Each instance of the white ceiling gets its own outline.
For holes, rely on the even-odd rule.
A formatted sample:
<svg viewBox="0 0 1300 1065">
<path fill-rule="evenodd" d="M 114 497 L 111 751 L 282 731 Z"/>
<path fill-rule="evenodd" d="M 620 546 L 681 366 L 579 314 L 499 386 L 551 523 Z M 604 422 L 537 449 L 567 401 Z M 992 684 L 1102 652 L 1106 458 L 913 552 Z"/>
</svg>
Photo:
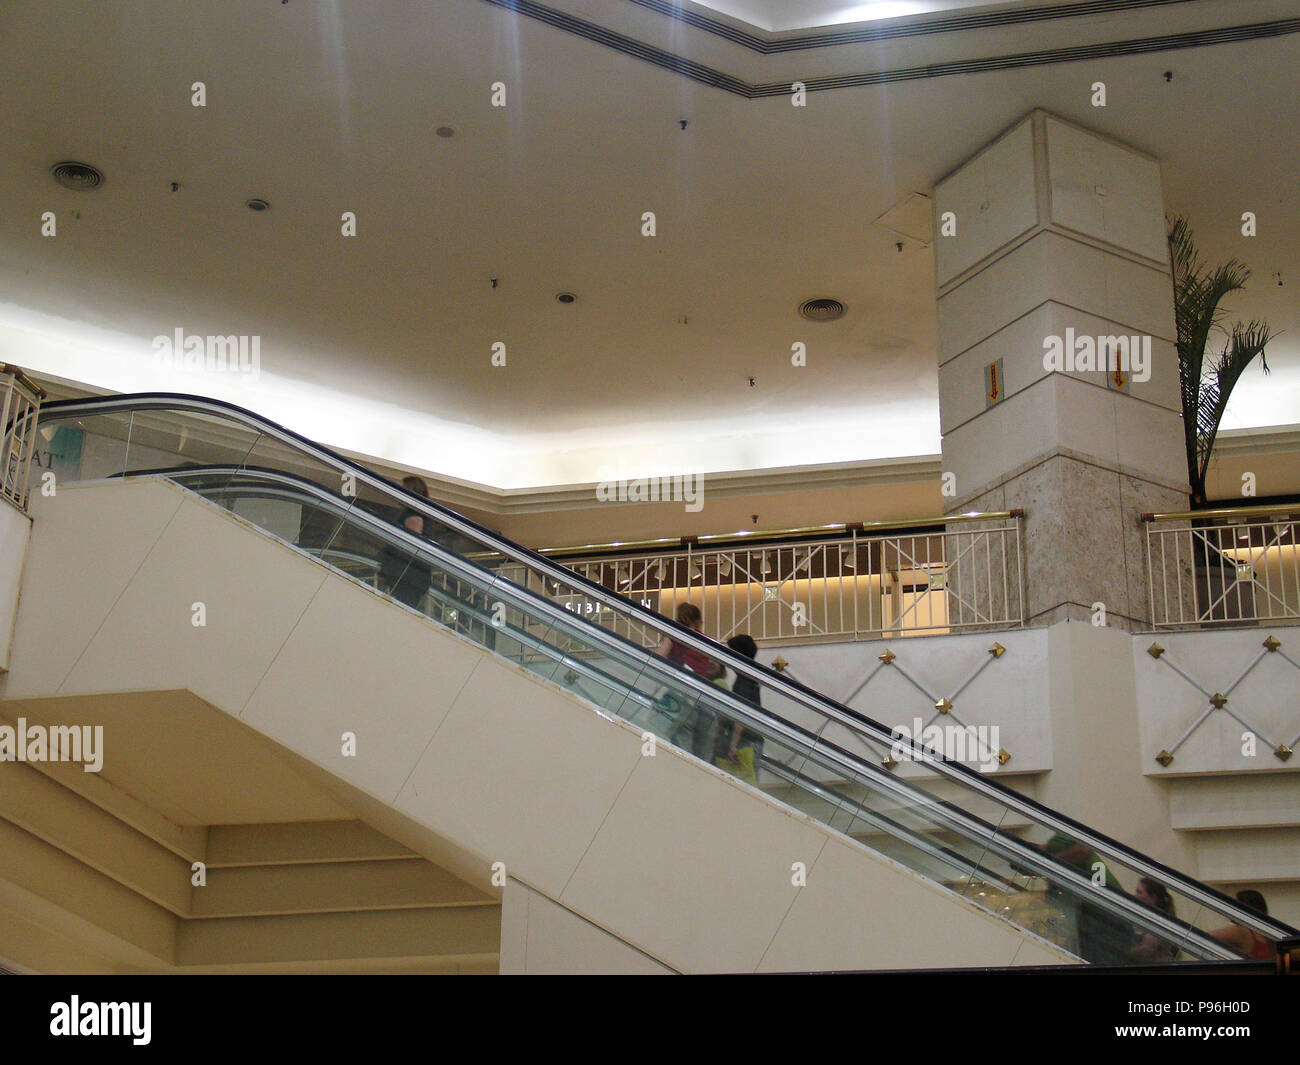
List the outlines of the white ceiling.
<svg viewBox="0 0 1300 1065">
<path fill-rule="evenodd" d="M 983 8 L 1021 8 L 1069 2 L 1069 0 L 1017 0 L 1013 3 L 1005 0 L 698 0 L 698 6 L 766 31 L 776 32 L 851 24 L 925 14 L 966 12 Z"/>
<path fill-rule="evenodd" d="M 1228 417 L 1229 426 L 1295 423 L 1300 411 L 1300 217 L 1293 194 L 1300 142 L 1290 100 L 1300 36 L 809 92 L 804 109 L 764 86 L 1228 26 L 1296 15 L 1294 0 L 1197 1 L 1119 13 L 767 53 L 627 0 L 554 0 L 547 6 L 697 63 L 690 77 L 485 0 L 371 3 L 42 0 L 0 8 L 0 359 L 111 390 L 172 387 L 226 396 L 336 446 L 500 488 L 564 484 L 663 470 L 743 470 L 935 453 L 939 448 L 932 250 L 871 222 L 938 179 L 1032 107 L 1043 107 L 1160 157 L 1169 210 L 1188 213 L 1209 257 L 1242 256 L 1257 278 L 1230 310 L 1287 331 L 1270 352 L 1271 379 L 1248 372 Z M 259 380 L 161 379 L 149 362 L 149 337 L 185 333 L 260 336 Z M 107 182 L 94 193 L 71 193 L 51 183 L 49 165 L 69 157 L 101 167 Z M 825 294 L 848 305 L 840 323 L 812 325 L 795 314 L 801 300 Z M 1260 236 L 1245 241 L 1236 228 L 1243 210 L 1259 214 Z M 339 236 L 340 212 L 357 212 L 358 237 Z M 1107 81 L 1109 106 L 1090 106 L 1090 85 Z M 58 237 L 40 236 L 41 212 L 56 212 Z M 793 342 L 807 344 L 808 367 L 789 365 Z M 206 83 L 207 107 L 190 106 L 192 82 Z M 508 107 L 491 107 L 491 83 L 505 83 Z M 657 236 L 640 235 L 642 212 L 656 212 Z M 492 342 L 507 344 L 507 366 L 490 365 Z M 242 206 L 252 195 L 272 203 L 261 215 Z"/>
</svg>

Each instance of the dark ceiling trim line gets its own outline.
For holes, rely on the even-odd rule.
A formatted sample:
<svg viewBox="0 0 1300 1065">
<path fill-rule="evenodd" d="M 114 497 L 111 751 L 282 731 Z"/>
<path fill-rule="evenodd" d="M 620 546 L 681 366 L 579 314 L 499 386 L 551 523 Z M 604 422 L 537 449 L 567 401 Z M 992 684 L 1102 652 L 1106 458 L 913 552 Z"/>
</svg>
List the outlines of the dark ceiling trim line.
<svg viewBox="0 0 1300 1065">
<path fill-rule="evenodd" d="M 596 24 L 530 0 L 483 0 L 490 5 L 526 16 L 556 28 L 680 74 L 698 82 L 716 87 L 743 97 L 751 96 L 752 87 L 742 80 L 715 69 L 639 41 Z"/>
<path fill-rule="evenodd" d="M 781 38 L 762 32 L 754 34 L 702 12 L 686 9 L 671 0 L 626 0 L 631 3 L 722 38 L 764 55 L 816 48 L 866 43 L 941 33 L 1019 25 L 1042 21 L 1105 14 L 1200 1 L 1196 0 L 1084 0 L 1069 4 L 958 15 L 941 15 L 890 26 L 859 26 L 847 29 L 833 28 Z"/>
<path fill-rule="evenodd" d="M 1125 41 L 1075 46 L 1066 48 L 892 70 L 809 79 L 804 82 L 806 92 L 882 84 L 911 80 L 1004 70 L 1069 62 L 1136 55 L 1270 38 L 1300 32 L 1300 17 L 1249 25 L 1191 32 Z M 789 95 L 792 89 L 789 81 L 752 86 L 748 94 L 752 98 Z"/>
</svg>

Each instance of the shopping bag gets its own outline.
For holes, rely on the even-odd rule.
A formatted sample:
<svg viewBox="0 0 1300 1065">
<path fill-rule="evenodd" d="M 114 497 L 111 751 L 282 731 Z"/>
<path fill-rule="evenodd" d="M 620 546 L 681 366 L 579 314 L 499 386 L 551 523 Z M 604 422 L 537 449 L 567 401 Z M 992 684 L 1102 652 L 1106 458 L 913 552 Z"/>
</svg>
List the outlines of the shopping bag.
<svg viewBox="0 0 1300 1065">
<path fill-rule="evenodd" d="M 715 765 L 727 772 L 748 783 L 756 785 L 757 779 L 754 764 L 754 750 L 752 746 L 738 749 L 735 760 L 729 760 L 724 756 L 720 756 L 715 759 Z"/>
</svg>

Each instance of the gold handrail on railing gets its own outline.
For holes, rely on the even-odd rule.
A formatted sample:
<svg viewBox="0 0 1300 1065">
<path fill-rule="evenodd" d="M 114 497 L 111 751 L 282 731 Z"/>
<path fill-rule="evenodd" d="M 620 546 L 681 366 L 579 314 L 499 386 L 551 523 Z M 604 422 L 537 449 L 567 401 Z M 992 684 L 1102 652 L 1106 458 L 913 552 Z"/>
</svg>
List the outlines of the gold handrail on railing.
<svg viewBox="0 0 1300 1065">
<path fill-rule="evenodd" d="M 1290 515 L 1300 516 L 1300 504 L 1289 504 L 1271 505 L 1264 504 L 1249 506 L 1160 513 L 1141 513 L 1139 520 L 1144 523 L 1174 520 L 1183 520 L 1262 516 L 1268 517 Z"/>
<path fill-rule="evenodd" d="M 849 523 L 839 523 L 782 529 L 700 535 L 696 537 L 666 537 L 654 539 L 563 547 L 539 548 L 539 553 L 552 557 L 564 555 L 616 550 L 623 551 L 655 549 L 671 550 L 716 543 L 740 545 L 746 543 L 825 533 L 828 537 L 837 533 L 852 534 L 873 530 L 888 531 L 1023 517 L 1024 510 L 1018 508 L 1006 511 L 974 512 L 959 515 Z"/>
<path fill-rule="evenodd" d="M 22 368 L 14 364 L 0 363 L 0 374 L 8 374 L 13 376 L 22 384 L 37 395 L 42 401 L 49 397 L 45 389 L 38 384 L 24 372 Z"/>
</svg>

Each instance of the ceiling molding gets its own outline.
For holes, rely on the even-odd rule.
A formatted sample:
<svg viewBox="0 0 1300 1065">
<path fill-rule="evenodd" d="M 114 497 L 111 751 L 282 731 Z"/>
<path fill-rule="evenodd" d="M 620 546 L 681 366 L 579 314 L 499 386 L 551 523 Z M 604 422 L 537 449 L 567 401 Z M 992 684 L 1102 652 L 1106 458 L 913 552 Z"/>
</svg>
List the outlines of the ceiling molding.
<svg viewBox="0 0 1300 1065">
<path fill-rule="evenodd" d="M 934 455 L 884 459 L 858 463 L 846 463 L 709 474 L 700 475 L 711 499 L 788 492 L 822 491 L 932 481 L 938 481 L 941 473 L 941 457 Z M 427 481 L 432 496 L 453 507 L 461 506 L 499 517 L 575 509 L 585 509 L 597 505 L 596 483 L 505 490 L 441 478 L 434 474 L 417 471 Z M 375 460 L 362 456 L 350 456 L 372 466 L 381 467 Z"/>
<path fill-rule="evenodd" d="M 941 455 L 879 459 L 865 462 L 704 474 L 709 496 L 716 497 L 869 487 L 938 480 L 942 471 Z M 596 483 L 505 490 L 441 475 L 431 471 L 396 465 L 378 457 L 336 448 L 342 454 L 396 481 L 411 473 L 425 478 L 433 497 L 454 509 L 467 508 L 496 518 L 590 507 L 596 503 Z M 1251 454 L 1267 454 L 1300 451 L 1300 424 L 1221 431 L 1216 440 L 1215 455 L 1220 458 Z M 33 375 L 55 400 L 109 394 L 106 390 L 93 388 L 37 373 Z"/>
<path fill-rule="evenodd" d="M 893 69 L 798 79 L 809 92 L 871 85 L 1187 49 L 1273 37 L 1300 32 L 1300 17 L 1119 41 L 1096 43 Z M 696 81 L 747 99 L 789 95 L 792 80 L 753 84 L 744 79 L 532 0 L 482 0 L 489 5 L 527 17 Z M 1193 2 L 1187 0 L 1100 0 L 1096 2 L 1023 10 L 1021 21 L 1047 20 L 1050 12 L 1084 14 Z M 677 9 L 661 0 L 628 0 L 645 7 Z M 959 22 L 966 18 L 992 18 L 995 12 L 982 16 L 959 16 L 930 22 Z M 822 35 L 816 35 L 819 43 L 858 43 L 854 40 L 827 42 Z M 717 22 L 697 13 L 689 13 L 695 18 Z M 721 34 L 732 40 L 733 29 Z M 984 28 L 973 26 L 955 26 L 950 28 Z M 773 47 L 770 52 L 791 50 Z M 1002 12 L 1009 19 L 1013 12 Z"/>
<path fill-rule="evenodd" d="M 1003 27 L 1042 21 L 1079 17 L 1195 2 L 1200 0 L 1083 0 L 1075 3 L 981 12 L 959 15 L 932 15 L 903 20 L 890 19 L 888 25 L 857 25 L 847 28 L 833 26 L 809 32 L 769 31 L 756 27 L 750 32 L 718 17 L 684 7 L 670 0 L 628 0 L 628 2 L 725 39 L 760 54 L 767 55 L 816 48 L 866 43 L 934 34 Z"/>
<path fill-rule="evenodd" d="M 692 80 L 715 87 L 742 97 L 752 98 L 752 86 L 741 79 L 671 52 L 642 42 L 584 19 L 530 0 L 483 0 L 487 4 L 537 20 L 558 29 L 682 75 Z"/>
<path fill-rule="evenodd" d="M 803 83 L 807 92 L 891 83 L 902 81 L 1005 70 L 1095 59 L 1104 59 L 1210 46 L 1300 33 L 1300 17 L 1239 26 L 1219 28 L 1121 41 L 1099 43 L 891 70 L 805 79 Z M 749 98 L 790 95 L 790 85 L 787 81 L 750 87 Z"/>
<path fill-rule="evenodd" d="M 1271 454 L 1300 451 L 1300 424 L 1285 426 L 1225 430 L 1218 433 L 1215 439 L 1213 457 L 1227 458 L 1238 455 L 1255 454 Z"/>
<path fill-rule="evenodd" d="M 939 454 L 742 471 L 726 471 L 700 474 L 711 496 L 720 497 L 870 486 L 938 480 L 942 468 Z M 397 482 L 412 473 L 426 480 L 432 497 L 454 509 L 465 508 L 496 517 L 590 507 L 597 503 L 597 482 L 503 489 L 402 464 L 351 449 L 330 445 L 333 450 Z M 50 401 L 111 395 L 112 391 L 33 371 L 30 375 L 48 393 Z"/>
</svg>

